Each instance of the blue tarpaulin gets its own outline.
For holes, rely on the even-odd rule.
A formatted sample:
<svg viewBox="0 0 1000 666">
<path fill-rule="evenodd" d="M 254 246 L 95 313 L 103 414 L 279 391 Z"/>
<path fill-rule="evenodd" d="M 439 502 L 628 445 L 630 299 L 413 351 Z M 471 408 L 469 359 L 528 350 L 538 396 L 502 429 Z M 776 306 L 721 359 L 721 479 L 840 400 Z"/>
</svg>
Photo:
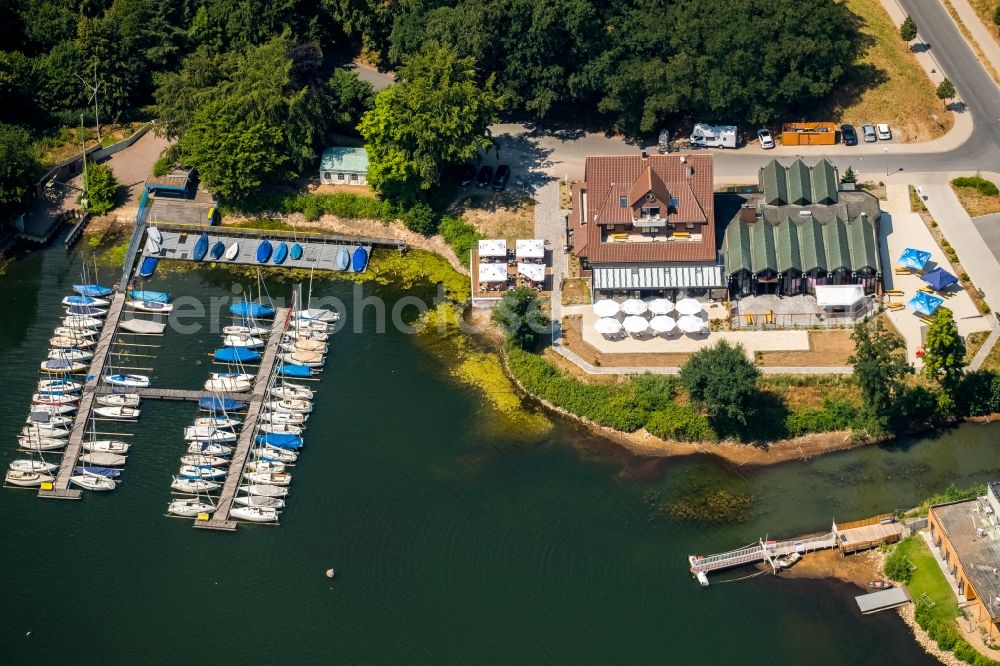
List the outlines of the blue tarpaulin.
<svg viewBox="0 0 1000 666">
<path fill-rule="evenodd" d="M 929 260 L 931 256 L 930 252 L 912 248 L 906 248 L 902 253 L 899 259 L 899 264 L 904 267 L 911 268 L 915 270 L 922 270 Z"/>
<path fill-rule="evenodd" d="M 213 358 L 217 361 L 227 363 L 234 363 L 251 362 L 259 360 L 261 356 L 258 352 L 244 347 L 228 347 L 215 350 Z"/>
<path fill-rule="evenodd" d="M 923 314 L 928 316 L 933 315 L 943 302 L 942 298 L 923 292 L 918 292 L 915 296 L 908 301 L 907 305 L 912 309 L 918 313 Z"/>
<path fill-rule="evenodd" d="M 943 290 L 959 281 L 957 277 L 942 268 L 939 267 L 921 276 L 921 279 L 937 291 Z"/>
</svg>

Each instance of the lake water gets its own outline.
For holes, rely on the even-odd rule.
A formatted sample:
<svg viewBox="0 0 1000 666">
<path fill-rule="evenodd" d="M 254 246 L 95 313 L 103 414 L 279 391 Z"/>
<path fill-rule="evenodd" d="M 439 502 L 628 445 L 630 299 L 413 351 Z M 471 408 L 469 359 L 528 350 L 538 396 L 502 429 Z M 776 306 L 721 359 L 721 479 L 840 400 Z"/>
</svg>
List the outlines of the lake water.
<svg viewBox="0 0 1000 666">
<path fill-rule="evenodd" d="M 764 468 L 738 468 L 707 458 L 656 460 L 634 457 L 566 420 L 548 415 L 552 427 L 525 431 L 507 425 L 476 390 L 453 379 L 448 360 L 391 326 L 379 335 L 370 309 L 360 334 L 345 330 L 335 337 L 281 527 L 243 526 L 234 534 L 194 531 L 189 520 L 164 518 L 171 476 L 184 446 L 181 427 L 197 415 L 193 404 L 146 401 L 139 426 L 113 428 L 135 432 L 134 447 L 117 491 L 72 502 L 36 499 L 34 492 L 0 490 L 5 602 L 0 613 L 0 639 L 5 663 L 68 660 L 78 663 L 276 664 L 281 663 L 420 663 L 931 664 L 893 613 L 860 617 L 849 585 L 768 577 L 700 589 L 687 572 L 686 555 L 729 549 L 765 536 L 784 537 L 827 529 L 832 519 L 850 520 L 910 505 L 954 482 L 961 484 L 1000 477 L 997 427 L 967 425 L 934 438 Z M 5 406 L 0 425 L 5 461 L 15 457 L 15 442 L 59 309 L 58 301 L 80 277 L 80 258 L 55 247 L 14 263 L 0 280 L 0 350 Z M 134 366 L 152 366 L 157 386 L 198 387 L 212 367 L 208 356 L 220 338 L 207 332 L 163 337 L 155 359 L 132 359 Z M 754 496 L 749 519 L 736 525 L 710 526 L 671 522 L 658 507 L 667 501 L 722 488 Z M 146 287 L 205 297 L 231 295 L 229 282 L 217 273 L 185 272 L 152 280 Z M 317 280 L 313 294 L 353 300 L 353 285 Z M 364 287 L 364 294 L 396 299 L 391 290 Z M 322 572 L 333 565 L 338 573 L 332 582 Z"/>
</svg>

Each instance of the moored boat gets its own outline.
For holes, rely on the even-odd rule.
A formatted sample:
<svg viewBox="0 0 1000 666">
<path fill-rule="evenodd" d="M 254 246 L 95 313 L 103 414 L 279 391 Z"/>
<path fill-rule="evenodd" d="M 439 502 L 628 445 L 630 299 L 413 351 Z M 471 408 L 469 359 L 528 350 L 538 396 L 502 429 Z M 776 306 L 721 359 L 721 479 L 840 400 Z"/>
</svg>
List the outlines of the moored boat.
<svg viewBox="0 0 1000 666">
<path fill-rule="evenodd" d="M 250 495 L 239 495 L 233 499 L 235 504 L 242 506 L 249 506 L 266 507 L 276 509 L 281 509 L 285 508 L 285 501 L 279 498 Z"/>
<path fill-rule="evenodd" d="M 128 452 L 130 445 L 124 442 L 117 440 L 96 440 L 94 441 L 84 441 L 82 445 L 83 449 L 90 452 L 103 452 L 123 455 Z"/>
<path fill-rule="evenodd" d="M 196 426 L 211 426 L 218 429 L 231 428 L 241 425 L 242 421 L 226 417 L 200 417 L 195 419 L 194 424 Z"/>
<path fill-rule="evenodd" d="M 18 444 L 21 449 L 32 451 L 44 451 L 57 450 L 65 447 L 67 444 L 67 439 L 40 437 L 42 438 L 22 436 L 18 438 Z"/>
<path fill-rule="evenodd" d="M 251 455 L 255 458 L 265 460 L 271 460 L 283 462 L 289 464 L 295 463 L 298 458 L 298 454 L 294 451 L 281 449 L 269 446 L 256 447 L 251 450 Z"/>
<path fill-rule="evenodd" d="M 48 340 L 51 348 L 64 350 L 77 349 L 83 349 L 92 347 L 97 343 L 91 338 L 58 336 L 54 336 Z"/>
<path fill-rule="evenodd" d="M 237 436 L 233 431 L 219 429 L 213 426 L 197 426 L 192 426 L 186 427 L 184 431 L 184 438 L 189 441 L 212 442 L 221 443 L 237 441 Z"/>
<path fill-rule="evenodd" d="M 11 469 L 6 472 L 4 480 L 6 484 L 22 487 L 35 487 L 40 486 L 43 482 L 50 483 L 55 480 L 53 476 L 40 472 L 16 470 Z"/>
<path fill-rule="evenodd" d="M 58 349 L 52 349 L 48 351 L 48 359 L 60 359 L 70 361 L 87 361 L 93 358 L 93 352 L 80 349 Z"/>
<path fill-rule="evenodd" d="M 225 348 L 214 350 L 213 357 L 215 361 L 223 363 L 251 363 L 260 360 L 261 356 L 260 353 L 246 347 L 223 347 Z"/>
<path fill-rule="evenodd" d="M 150 386 L 150 381 L 149 376 L 133 374 L 113 374 L 104 376 L 104 381 L 117 386 L 122 386 L 138 388 L 144 388 Z"/>
<path fill-rule="evenodd" d="M 239 317 L 266 318 L 273 317 L 275 313 L 275 309 L 273 307 L 254 302 L 239 302 L 230 306 L 229 310 L 231 314 Z"/>
<path fill-rule="evenodd" d="M 269 389 L 269 394 L 273 397 L 280 399 L 294 399 L 311 400 L 314 396 L 313 391 L 307 387 L 296 384 L 289 383 L 285 383 L 279 386 L 275 386 Z"/>
<path fill-rule="evenodd" d="M 325 365 L 325 357 L 323 353 L 312 351 L 297 351 L 293 352 L 280 354 L 282 361 L 287 365 L 299 365 L 311 368 L 318 368 Z"/>
<path fill-rule="evenodd" d="M 329 324 L 340 320 L 340 313 L 326 309 L 312 308 L 300 310 L 297 317 L 300 322 L 317 321 Z"/>
<path fill-rule="evenodd" d="M 235 519 L 253 522 L 276 522 L 279 514 L 278 510 L 270 507 L 258 506 L 238 506 L 230 509 L 230 516 Z"/>
<path fill-rule="evenodd" d="M 79 295 L 97 298 L 102 298 L 108 296 L 114 292 L 111 288 L 98 284 L 73 284 L 73 290 Z"/>
<path fill-rule="evenodd" d="M 278 461 L 262 459 L 248 462 L 246 466 L 247 471 L 253 473 L 270 473 L 285 472 L 285 463 Z M 285 484 L 275 483 L 275 485 L 287 485 Z"/>
<path fill-rule="evenodd" d="M 103 325 L 103 321 L 95 317 L 75 315 L 72 315 L 61 318 L 62 326 L 71 329 L 100 329 Z"/>
<path fill-rule="evenodd" d="M 82 316 L 94 318 L 104 317 L 108 314 L 108 310 L 105 308 L 100 308 L 92 306 L 84 306 L 75 305 L 64 308 L 68 316 Z"/>
<path fill-rule="evenodd" d="M 32 403 L 36 405 L 61 405 L 77 403 L 80 399 L 79 395 L 69 393 L 65 394 L 53 393 L 36 393 L 32 395 Z"/>
<path fill-rule="evenodd" d="M 206 391 L 227 392 L 236 392 L 236 393 L 249 391 L 253 386 L 250 382 L 233 378 L 220 378 L 216 379 L 210 379 L 205 382 L 204 387 Z"/>
<path fill-rule="evenodd" d="M 129 407 L 121 406 L 107 406 L 105 407 L 97 407 L 93 409 L 93 413 L 97 416 L 102 418 L 121 421 L 132 421 L 138 419 L 141 413 L 141 410 Z"/>
<path fill-rule="evenodd" d="M 115 489 L 117 483 L 112 479 L 101 476 L 84 474 L 70 476 L 70 482 L 82 488 L 93 491 L 110 491 Z"/>
<path fill-rule="evenodd" d="M 286 497 L 290 490 L 286 487 L 263 484 L 251 484 L 238 487 L 240 490 L 252 495 L 268 497 Z"/>
<path fill-rule="evenodd" d="M 76 306 L 106 307 L 110 305 L 110 300 L 79 295 L 71 295 L 63 298 L 61 304 L 67 307 Z"/>
<path fill-rule="evenodd" d="M 231 335 L 250 336 L 262 337 L 269 333 L 269 329 L 263 327 L 235 325 L 223 326 L 222 333 L 227 336 Z"/>
<path fill-rule="evenodd" d="M 204 501 L 193 499 L 178 499 L 170 502 L 167 509 L 167 512 L 174 515 L 185 517 L 193 517 L 202 514 L 209 514 L 214 512 L 217 508 L 210 503 Z"/>
<path fill-rule="evenodd" d="M 172 312 L 174 307 L 173 304 L 153 301 L 133 301 L 127 303 L 128 307 L 138 312 L 154 314 L 168 314 Z"/>
<path fill-rule="evenodd" d="M 126 462 L 126 456 L 119 454 L 107 452 L 96 451 L 84 454 L 79 458 L 84 464 L 108 467 L 118 467 L 123 466 Z"/>
<path fill-rule="evenodd" d="M 188 443 L 187 452 L 191 454 L 226 456 L 231 455 L 233 451 L 233 447 L 214 442 L 194 441 Z"/>
<path fill-rule="evenodd" d="M 313 374 L 313 369 L 310 367 L 286 362 L 282 361 L 279 365 L 275 373 L 282 377 L 302 378 L 311 377 Z"/>
<path fill-rule="evenodd" d="M 256 348 L 264 346 L 264 340 L 258 337 L 243 335 L 226 335 L 223 339 L 224 346 L 229 347 Z"/>
<path fill-rule="evenodd" d="M 310 413 L 312 410 L 312 405 L 310 401 L 301 399 L 282 399 L 267 403 L 268 408 L 273 411 L 280 412 Z"/>
<path fill-rule="evenodd" d="M 81 373 L 88 367 L 83 363 L 79 361 L 73 361 L 65 359 L 57 359 L 50 358 L 40 363 L 40 368 L 43 372 L 54 373 Z"/>
<path fill-rule="evenodd" d="M 121 406 L 135 408 L 139 406 L 140 402 L 140 395 L 128 393 L 121 394 L 110 394 L 98 395 L 95 399 L 98 404 L 104 406 Z"/>
<path fill-rule="evenodd" d="M 248 405 L 247 401 L 229 398 L 211 397 L 204 397 L 199 399 L 199 409 L 211 412 L 236 412 L 247 409 Z"/>
<path fill-rule="evenodd" d="M 268 434 L 272 433 L 289 434 L 301 435 L 303 431 L 303 427 L 300 425 L 280 423 L 279 424 L 263 423 L 258 427 L 262 433 Z"/>
<path fill-rule="evenodd" d="M 226 470 L 206 465 L 205 466 L 191 465 L 184 465 L 180 467 L 179 472 L 181 476 L 186 477 L 209 479 L 216 479 L 224 477 L 227 472 Z"/>
<path fill-rule="evenodd" d="M 217 489 L 221 487 L 219 483 L 208 479 L 194 478 L 174 477 L 171 484 L 171 488 L 177 491 L 187 493 L 194 493 L 205 492 Z"/>
<path fill-rule="evenodd" d="M 218 456 L 206 455 L 197 453 L 195 454 L 186 454 L 180 457 L 180 461 L 183 465 L 204 466 L 219 467 L 229 464 L 230 459 Z"/>
<path fill-rule="evenodd" d="M 303 413 L 283 412 L 274 412 L 264 411 L 260 417 L 263 422 L 272 423 L 284 423 L 302 425 L 308 418 L 308 414 Z"/>
<path fill-rule="evenodd" d="M 48 463 L 42 460 L 28 459 L 17 459 L 8 464 L 9 469 L 17 471 L 30 472 L 39 472 L 43 473 L 53 471 L 58 469 L 58 465 L 52 463 Z"/>
<path fill-rule="evenodd" d="M 150 290 L 129 290 L 128 295 L 129 299 L 136 301 L 147 301 L 164 303 L 168 303 L 171 299 L 169 293 L 160 291 Z"/>
<path fill-rule="evenodd" d="M 58 391 L 73 392 L 82 390 L 82 383 L 80 382 L 65 378 L 58 379 L 40 380 L 37 386 L 38 392 L 51 391 Z"/>
<path fill-rule="evenodd" d="M 53 415 L 59 415 L 68 414 L 76 411 L 76 404 L 70 404 L 54 405 L 48 404 L 46 405 L 32 405 L 32 413 L 47 413 Z"/>
<path fill-rule="evenodd" d="M 118 327 L 127 332 L 144 335 L 158 335 L 163 333 L 166 327 L 166 324 L 138 318 L 132 318 L 120 322 Z"/>
<path fill-rule="evenodd" d="M 86 328 L 76 328 L 61 326 L 54 329 L 53 333 L 54 337 L 62 337 L 72 339 L 78 339 L 82 341 L 92 341 L 98 334 L 97 330 Z"/>
</svg>

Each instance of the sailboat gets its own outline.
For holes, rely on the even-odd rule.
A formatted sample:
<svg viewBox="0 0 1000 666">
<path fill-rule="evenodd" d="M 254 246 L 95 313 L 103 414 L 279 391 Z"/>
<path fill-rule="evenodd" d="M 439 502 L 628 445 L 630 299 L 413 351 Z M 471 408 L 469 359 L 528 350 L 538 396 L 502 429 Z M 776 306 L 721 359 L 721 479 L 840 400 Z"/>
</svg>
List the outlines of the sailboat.
<svg viewBox="0 0 1000 666">
<path fill-rule="evenodd" d="M 308 419 L 308 414 L 303 413 L 283 412 L 269 412 L 265 411 L 260 417 L 263 422 L 280 424 L 281 423 L 301 425 Z"/>
<path fill-rule="evenodd" d="M 108 313 L 108 309 L 89 306 L 83 306 L 75 305 L 64 308 L 67 316 L 81 316 L 97 318 L 104 318 Z"/>
<path fill-rule="evenodd" d="M 96 440 L 94 441 L 85 441 L 82 445 L 83 449 L 90 452 L 104 452 L 124 455 L 128 452 L 130 445 L 124 442 L 116 440 Z"/>
<path fill-rule="evenodd" d="M 231 509 L 229 514 L 233 518 L 253 522 L 276 522 L 279 514 L 278 510 L 270 507 L 260 506 L 239 506 Z"/>
<path fill-rule="evenodd" d="M 141 413 L 141 410 L 129 407 L 119 405 L 115 406 L 97 407 L 93 409 L 94 415 L 107 419 L 119 421 L 133 421 L 138 419 Z"/>
<path fill-rule="evenodd" d="M 280 424 L 263 423 L 259 426 L 260 432 L 267 434 L 288 434 L 301 435 L 303 432 L 303 426 L 299 425 L 279 423 Z"/>
<path fill-rule="evenodd" d="M 96 395 L 96 401 L 99 405 L 106 406 L 121 406 L 135 408 L 139 406 L 140 402 L 140 395 L 128 393 L 120 394 L 114 394 Z"/>
<path fill-rule="evenodd" d="M 224 416 L 213 416 L 211 417 L 200 417 L 195 419 L 194 424 L 196 426 L 211 426 L 218 429 L 231 428 L 241 425 L 242 421 Z"/>
<path fill-rule="evenodd" d="M 50 472 L 58 469 L 58 465 L 52 463 L 48 463 L 43 460 L 25 459 L 18 459 L 11 462 L 8 466 L 10 470 L 28 472 Z"/>
<path fill-rule="evenodd" d="M 120 454 L 98 451 L 83 454 L 80 459 L 83 463 L 111 467 L 118 467 L 123 466 L 126 462 L 126 456 Z"/>
<path fill-rule="evenodd" d="M 67 439 L 69 432 L 66 428 L 39 423 L 32 423 L 23 427 L 20 434 L 22 437 L 33 438 L 48 438 Z"/>
<path fill-rule="evenodd" d="M 168 314 L 172 312 L 174 308 L 173 304 L 154 301 L 131 300 L 127 304 L 129 308 L 137 312 L 156 314 Z"/>
<path fill-rule="evenodd" d="M 138 388 L 142 388 L 150 386 L 150 381 L 149 376 L 133 374 L 116 374 L 104 375 L 104 382 L 118 386 L 122 386 Z"/>
<path fill-rule="evenodd" d="M 309 413 L 312 411 L 312 405 L 308 400 L 296 399 L 282 399 L 267 403 L 267 407 L 273 411 L 278 412 Z"/>
<path fill-rule="evenodd" d="M 69 315 L 61 319 L 62 326 L 67 328 L 76 329 L 100 329 L 103 325 L 103 321 L 97 318 L 83 315 Z"/>
<path fill-rule="evenodd" d="M 50 358 L 40 363 L 40 368 L 43 372 L 52 373 L 66 373 L 71 374 L 83 372 L 87 367 L 84 363 L 60 358 Z"/>
<path fill-rule="evenodd" d="M 223 327 L 222 332 L 225 336 L 235 335 L 238 336 L 248 336 L 261 337 L 266 335 L 269 333 L 269 329 L 263 327 L 234 325 Z"/>
<path fill-rule="evenodd" d="M 37 405 L 60 405 L 73 404 L 79 402 L 81 396 L 71 393 L 48 392 L 44 393 L 36 393 L 32 395 L 32 404 Z"/>
<path fill-rule="evenodd" d="M 114 291 L 110 288 L 97 284 L 74 284 L 72 288 L 79 295 L 97 298 L 102 298 L 111 295 Z"/>
<path fill-rule="evenodd" d="M 4 479 L 6 484 L 22 487 L 35 487 L 39 486 L 44 482 L 50 483 L 55 480 L 53 476 L 40 472 L 16 470 L 11 469 L 6 472 Z"/>
<path fill-rule="evenodd" d="M 217 509 L 213 504 L 205 501 L 194 499 L 177 499 L 172 501 L 168 504 L 167 513 L 184 517 L 194 517 L 200 514 L 211 514 Z"/>
<path fill-rule="evenodd" d="M 285 508 L 285 501 L 279 498 L 250 495 L 239 495 L 233 500 L 236 505 L 244 506 L 265 507 L 275 509 L 281 509 Z"/>
<path fill-rule="evenodd" d="M 248 462 L 246 466 L 248 472 L 264 473 L 281 472 L 285 472 L 285 463 L 280 461 L 261 459 Z M 274 484 L 277 485 L 286 485 L 284 484 Z"/>
<path fill-rule="evenodd" d="M 268 393 L 273 397 L 280 399 L 290 399 L 311 400 L 314 396 L 313 391 L 307 387 L 286 382 L 279 386 L 275 386 L 269 389 Z"/>
<path fill-rule="evenodd" d="M 69 361 L 87 361 L 93 358 L 94 352 L 77 349 L 51 349 L 48 353 L 48 358 L 53 359 L 63 359 Z"/>
<path fill-rule="evenodd" d="M 272 460 L 290 464 L 294 464 L 298 460 L 298 455 L 296 451 L 285 450 L 269 446 L 259 446 L 251 449 L 251 454 L 253 457 L 265 460 Z"/>
<path fill-rule="evenodd" d="M 54 336 L 49 339 L 49 346 L 55 349 L 66 350 L 83 349 L 92 348 L 96 343 L 94 339 L 90 338 L 74 337 Z"/>
<path fill-rule="evenodd" d="M 194 493 L 205 492 L 217 489 L 221 487 L 219 483 L 206 479 L 178 477 L 174 477 L 171 484 L 171 488 L 180 492 L 187 493 Z"/>
<path fill-rule="evenodd" d="M 286 487 L 263 484 L 250 484 L 238 487 L 240 490 L 252 495 L 268 497 L 286 497 L 290 490 Z"/>
<path fill-rule="evenodd" d="M 76 306 L 106 307 L 110 305 L 110 300 L 79 295 L 71 295 L 63 298 L 61 304 L 67 307 Z"/>
<path fill-rule="evenodd" d="M 73 328 L 61 326 L 54 329 L 53 334 L 54 337 L 64 337 L 74 339 L 78 339 L 82 341 L 91 341 L 96 337 L 98 333 L 96 330 L 87 328 Z"/>
<path fill-rule="evenodd" d="M 231 455 L 233 451 L 233 447 L 215 442 L 199 441 L 191 441 L 186 449 L 188 453 L 206 455 L 227 456 Z"/>
<path fill-rule="evenodd" d="M 45 404 L 43 405 L 37 404 L 32 406 L 32 413 L 46 413 L 52 415 L 59 415 L 68 414 L 76 411 L 76 404 L 65 404 L 57 405 Z"/>
<path fill-rule="evenodd" d="M 248 391 L 252 388 L 252 384 L 248 381 L 230 377 L 225 377 L 221 378 L 213 378 L 206 381 L 204 387 L 206 391 L 227 392 L 239 393 Z"/>
<path fill-rule="evenodd" d="M 285 365 L 295 365 L 304 366 L 310 368 L 320 368 L 325 365 L 325 357 L 323 353 L 312 351 L 295 351 L 281 354 L 281 359 Z"/>
<path fill-rule="evenodd" d="M 129 299 L 136 301 L 142 301 L 164 303 L 169 303 L 171 299 L 169 293 L 160 291 L 150 290 L 130 290 L 128 294 Z"/>
<path fill-rule="evenodd" d="M 221 430 L 211 426 L 192 426 L 185 428 L 184 438 L 189 441 L 210 442 L 222 443 L 227 442 L 233 442 L 237 440 L 237 435 L 231 431 Z"/>
<path fill-rule="evenodd" d="M 264 342 L 263 339 L 257 337 L 242 335 L 226 335 L 223 339 L 223 344 L 228 347 L 235 347 L 256 348 L 264 346 Z"/>
<path fill-rule="evenodd" d="M 221 469 L 206 465 L 205 466 L 195 465 L 183 465 L 178 472 L 184 477 L 208 479 L 216 479 L 224 477 L 227 473 L 226 469 Z"/>
<path fill-rule="evenodd" d="M 58 438 L 22 436 L 18 438 L 18 444 L 21 449 L 32 451 L 45 451 L 63 449 L 67 444 L 67 440 Z"/>
<path fill-rule="evenodd" d="M 205 455 L 198 453 L 193 454 L 185 454 L 180 457 L 181 465 L 206 466 L 217 467 L 229 465 L 230 459 L 219 456 Z"/>
<path fill-rule="evenodd" d="M 70 477 L 70 483 L 91 491 L 110 491 L 115 489 L 116 483 L 113 479 L 98 475 L 84 474 L 78 474 Z"/>
</svg>

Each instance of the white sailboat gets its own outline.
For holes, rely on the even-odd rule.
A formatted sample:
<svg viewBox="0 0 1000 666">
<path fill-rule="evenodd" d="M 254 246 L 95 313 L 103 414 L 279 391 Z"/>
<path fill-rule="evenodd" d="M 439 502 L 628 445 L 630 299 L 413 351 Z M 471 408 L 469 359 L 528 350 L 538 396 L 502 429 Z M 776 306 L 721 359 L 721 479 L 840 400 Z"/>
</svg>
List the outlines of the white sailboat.
<svg viewBox="0 0 1000 666">
<path fill-rule="evenodd" d="M 96 396 L 96 401 L 99 405 L 112 407 L 117 406 L 136 408 L 140 405 L 140 396 L 137 394 L 129 394 L 106 394 Z"/>
<path fill-rule="evenodd" d="M 235 519 L 253 522 L 276 522 L 278 518 L 279 513 L 277 509 L 269 507 L 257 506 L 240 506 L 230 509 L 230 516 Z"/>
<path fill-rule="evenodd" d="M 325 357 L 322 353 L 310 351 L 297 351 L 290 353 L 283 353 L 280 358 L 286 363 L 314 368 L 318 368 L 325 365 Z"/>
<path fill-rule="evenodd" d="M 199 479 L 215 479 L 224 477 L 227 473 L 225 469 L 220 469 L 209 466 L 183 465 L 179 471 L 180 475 L 184 477 L 191 477 Z"/>
<path fill-rule="evenodd" d="M 75 404 L 63 404 L 59 405 L 45 404 L 34 404 L 31 408 L 33 413 L 45 413 L 55 415 L 59 415 L 68 414 L 74 412 L 77 408 Z"/>
<path fill-rule="evenodd" d="M 52 463 L 48 463 L 42 460 L 26 459 L 16 459 L 9 464 L 9 470 L 28 472 L 50 472 L 58 469 L 58 465 Z"/>
<path fill-rule="evenodd" d="M 234 498 L 234 503 L 240 506 L 249 506 L 266 507 L 276 509 L 281 509 L 285 508 L 285 501 L 279 498 L 250 495 L 240 495 Z"/>
<path fill-rule="evenodd" d="M 55 427 L 63 428 L 68 430 L 73 422 L 72 418 L 65 416 L 33 412 L 26 418 L 26 424 L 30 425 L 40 423 Z"/>
<path fill-rule="evenodd" d="M 251 389 L 252 385 L 249 381 L 226 377 L 222 378 L 210 379 L 205 382 L 204 387 L 206 391 L 227 392 L 245 392 Z"/>
<path fill-rule="evenodd" d="M 86 464 L 105 467 L 114 467 L 123 466 L 126 462 L 126 456 L 114 453 L 102 452 L 99 451 L 87 453 L 81 456 L 80 460 Z"/>
<path fill-rule="evenodd" d="M 265 484 L 251 484 L 240 486 L 240 490 L 252 495 L 268 497 L 287 497 L 289 490 L 287 487 L 283 487 Z"/>
<path fill-rule="evenodd" d="M 127 443 L 117 440 L 95 440 L 93 441 L 85 441 L 82 445 L 83 449 L 90 452 L 104 452 L 116 454 L 126 454 L 131 446 Z"/>
<path fill-rule="evenodd" d="M 83 474 L 70 476 L 70 483 L 91 491 L 110 491 L 115 489 L 116 485 L 115 480 L 103 476 Z"/>
<path fill-rule="evenodd" d="M 208 465 L 214 467 L 218 467 L 230 464 L 230 459 L 223 457 L 196 453 L 194 454 L 186 454 L 180 457 L 181 465 L 202 466 Z"/>
<path fill-rule="evenodd" d="M 32 451 L 44 451 L 57 450 L 63 448 L 67 445 L 67 440 L 63 439 L 42 437 L 40 438 L 22 436 L 18 438 L 18 444 L 21 449 Z"/>
<path fill-rule="evenodd" d="M 187 441 L 196 440 L 200 442 L 214 442 L 218 443 L 233 442 L 237 440 L 237 436 L 233 431 L 221 430 L 212 426 L 190 426 L 185 428 L 184 436 Z"/>
<path fill-rule="evenodd" d="M 174 304 L 155 301 L 132 300 L 127 303 L 129 308 L 137 312 L 156 314 L 168 314 L 172 312 L 174 308 Z"/>
<path fill-rule="evenodd" d="M 312 412 L 312 403 L 306 400 L 296 399 L 281 399 L 283 400 L 271 401 L 266 404 L 268 408 L 275 412 L 308 413 Z"/>
<path fill-rule="evenodd" d="M 264 346 L 264 340 L 258 337 L 246 335 L 226 335 L 223 339 L 223 345 L 229 347 L 254 348 L 258 348 Z"/>
<path fill-rule="evenodd" d="M 313 399 L 314 395 L 313 391 L 307 387 L 287 382 L 279 386 L 275 386 L 269 389 L 268 393 L 273 397 L 279 399 L 290 399 L 309 400 Z"/>
<path fill-rule="evenodd" d="M 40 369 L 44 372 L 56 374 L 72 374 L 84 372 L 87 366 L 83 363 L 78 361 L 72 361 L 61 359 L 54 359 L 50 358 L 40 363 Z"/>
<path fill-rule="evenodd" d="M 76 392 L 82 390 L 82 383 L 67 379 L 51 379 L 47 380 L 41 380 L 38 382 L 37 389 L 39 392 L 48 391 L 60 391 L 65 393 Z"/>
<path fill-rule="evenodd" d="M 103 321 L 96 318 L 83 315 L 69 315 L 61 319 L 62 326 L 71 329 L 88 329 L 92 330 L 99 329 L 103 326 Z"/>
<path fill-rule="evenodd" d="M 236 325 L 231 325 L 229 326 L 225 326 L 222 331 L 224 336 L 262 337 L 269 334 L 269 329 L 261 327 Z"/>
<path fill-rule="evenodd" d="M 32 423 L 23 427 L 20 433 L 21 437 L 32 438 L 53 438 L 64 439 L 68 437 L 69 433 L 68 429 L 61 427 L 36 423 Z"/>
<path fill-rule="evenodd" d="M 174 477 L 171 484 L 171 488 L 180 492 L 196 494 L 201 492 L 205 492 L 218 489 L 222 486 L 218 483 L 207 479 L 197 479 L 178 477 Z"/>
<path fill-rule="evenodd" d="M 265 411 L 260 417 L 262 421 L 269 423 L 281 424 L 279 423 L 295 424 L 299 425 L 304 424 L 308 417 L 308 414 L 301 413 L 269 411 Z"/>
<path fill-rule="evenodd" d="M 51 348 L 64 350 L 77 349 L 85 349 L 93 347 L 96 343 L 94 339 L 90 338 L 66 336 L 54 336 L 49 339 L 49 344 Z"/>
<path fill-rule="evenodd" d="M 327 342 L 329 339 L 329 334 L 324 332 L 315 331 L 307 329 L 298 330 L 292 329 L 285 333 L 284 337 L 294 340 L 312 340 L 320 342 Z"/>
<path fill-rule="evenodd" d="M 291 479 L 291 474 L 284 472 L 244 472 L 244 479 L 251 484 L 261 484 L 284 487 L 290 485 Z"/>
<path fill-rule="evenodd" d="M 50 483 L 55 480 L 53 476 L 40 472 L 16 470 L 11 469 L 6 472 L 4 480 L 6 484 L 22 487 L 35 487 L 39 486 L 44 482 Z"/>
<path fill-rule="evenodd" d="M 251 449 L 251 455 L 255 458 L 274 460 L 286 463 L 295 463 L 298 458 L 298 452 L 267 446 Z"/>
<path fill-rule="evenodd" d="M 76 394 L 36 393 L 32 395 L 32 405 L 61 405 L 74 404 L 79 402 L 80 396 Z"/>
<path fill-rule="evenodd" d="M 54 329 L 53 336 L 58 337 L 63 337 L 75 339 L 91 341 L 98 335 L 98 331 L 88 328 L 74 328 L 61 326 Z"/>
<path fill-rule="evenodd" d="M 268 473 L 275 472 L 285 472 L 286 465 L 282 462 L 278 461 L 257 459 L 253 461 L 248 462 L 246 468 L 248 472 Z"/>
<path fill-rule="evenodd" d="M 97 407 L 93 409 L 93 415 L 107 419 L 119 421 L 133 421 L 138 419 L 142 410 L 123 406 L 107 406 L 103 407 Z"/>
<path fill-rule="evenodd" d="M 103 377 L 104 381 L 112 385 L 139 388 L 144 388 L 150 386 L 150 378 L 144 375 L 130 374 L 110 374 Z"/>
<path fill-rule="evenodd" d="M 304 430 L 303 426 L 291 424 L 280 423 L 276 424 L 268 423 L 264 423 L 259 426 L 260 432 L 268 434 L 289 434 L 302 435 Z"/>
<path fill-rule="evenodd" d="M 49 349 L 48 356 L 49 359 L 60 359 L 72 362 L 84 361 L 88 361 L 93 358 L 93 352 L 81 349 L 68 349 L 61 348 L 57 349 Z"/>
<path fill-rule="evenodd" d="M 231 455 L 233 451 L 233 447 L 213 442 L 193 441 L 188 444 L 187 452 L 192 454 L 213 455 Z"/>
<path fill-rule="evenodd" d="M 217 510 L 215 506 L 209 502 L 195 499 L 177 499 L 170 502 L 167 509 L 168 513 L 179 516 L 186 517 L 194 517 L 200 514 L 210 514 Z"/>
<path fill-rule="evenodd" d="M 211 426 L 220 429 L 232 428 L 241 425 L 242 421 L 226 417 L 200 417 L 195 419 L 194 424 L 196 426 Z"/>
</svg>

